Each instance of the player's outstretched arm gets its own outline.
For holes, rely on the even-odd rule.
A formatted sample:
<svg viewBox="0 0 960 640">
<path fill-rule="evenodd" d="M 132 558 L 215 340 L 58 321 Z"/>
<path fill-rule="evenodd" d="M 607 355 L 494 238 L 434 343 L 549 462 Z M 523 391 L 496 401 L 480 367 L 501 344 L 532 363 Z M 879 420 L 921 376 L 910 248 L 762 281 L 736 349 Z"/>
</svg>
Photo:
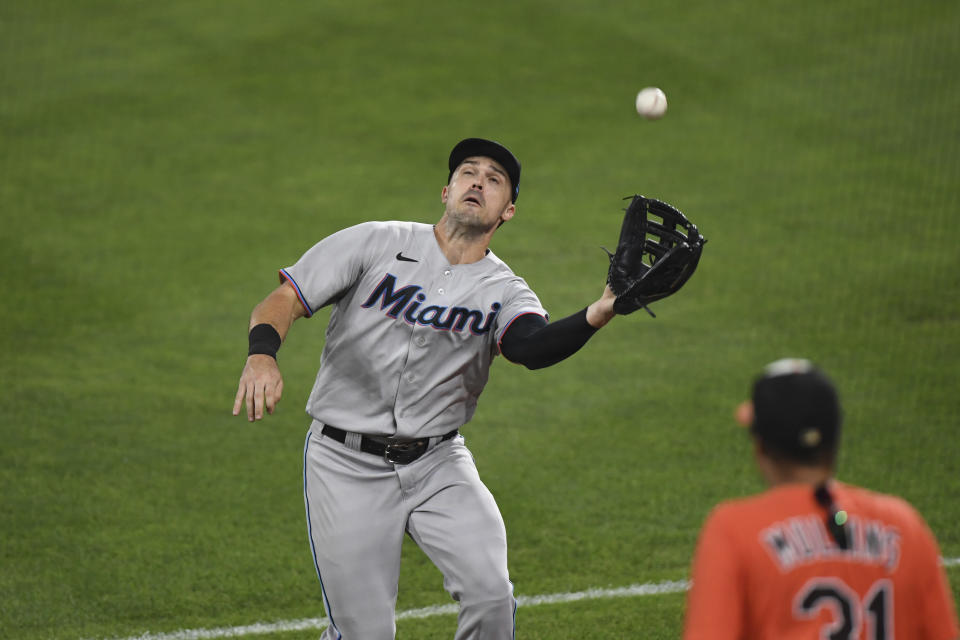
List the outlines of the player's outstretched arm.
<svg viewBox="0 0 960 640">
<path fill-rule="evenodd" d="M 549 324 L 544 317 L 534 314 L 525 314 L 514 319 L 501 338 L 500 345 L 501 352 L 507 360 L 523 365 L 530 369 L 538 369 L 553 365 L 565 359 L 580 349 L 597 330 L 609 322 L 615 314 L 613 307 L 615 297 L 608 285 L 600 299 L 578 312 Z"/>
<path fill-rule="evenodd" d="M 239 415 L 242 407 L 245 403 L 248 420 L 252 421 L 262 419 L 264 410 L 272 414 L 282 395 L 283 381 L 275 357 L 262 353 L 249 354 L 241 375 L 233 409 L 233 415 Z M 274 329 L 282 342 L 295 320 L 305 315 L 305 311 L 291 285 L 284 283 L 274 290 L 260 303 L 255 307 L 251 315 L 249 329 L 267 324 Z"/>
<path fill-rule="evenodd" d="M 606 325 L 616 314 L 614 310 L 614 304 L 616 300 L 616 296 L 607 284 L 600 299 L 599 299 L 587 307 L 586 321 L 593 327 L 599 329 Z"/>
</svg>

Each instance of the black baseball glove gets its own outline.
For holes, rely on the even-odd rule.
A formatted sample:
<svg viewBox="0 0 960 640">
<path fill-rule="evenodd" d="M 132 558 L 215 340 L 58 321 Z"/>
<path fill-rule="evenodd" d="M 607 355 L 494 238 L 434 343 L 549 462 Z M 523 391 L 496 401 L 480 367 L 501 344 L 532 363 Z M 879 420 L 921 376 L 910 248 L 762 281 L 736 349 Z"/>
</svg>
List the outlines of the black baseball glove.
<svg viewBox="0 0 960 640">
<path fill-rule="evenodd" d="M 610 258 L 607 282 L 616 297 L 613 310 L 619 314 L 628 314 L 642 308 L 655 317 L 646 305 L 671 295 L 680 289 L 696 269 L 706 240 L 692 223 L 676 208 L 662 201 L 635 195 L 625 212 L 616 253 L 607 252 Z"/>
</svg>

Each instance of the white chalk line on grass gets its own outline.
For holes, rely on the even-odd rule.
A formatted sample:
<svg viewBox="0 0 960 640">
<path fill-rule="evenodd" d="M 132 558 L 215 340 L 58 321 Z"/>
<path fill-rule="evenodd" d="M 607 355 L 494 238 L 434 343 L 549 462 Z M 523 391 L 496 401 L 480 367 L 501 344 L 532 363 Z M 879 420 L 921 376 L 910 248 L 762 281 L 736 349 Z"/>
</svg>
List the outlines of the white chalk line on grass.
<svg viewBox="0 0 960 640">
<path fill-rule="evenodd" d="M 249 625 L 206 629 L 193 629 L 162 633 L 146 633 L 117 640 L 204 640 L 220 638 L 232 638 L 258 634 L 262 635 L 307 630 L 322 630 L 328 626 L 328 618 L 309 618 L 271 623 L 257 623 Z M 626 587 L 603 589 L 595 588 L 578 592 L 547 594 L 517 597 L 518 607 L 566 603 L 580 601 L 677 593 L 686 591 L 691 584 L 686 580 L 631 585 Z M 458 614 L 459 604 L 451 603 L 401 611 L 395 616 L 398 620 L 427 618 L 436 616 Z M 940 559 L 944 567 L 960 566 L 960 557 Z"/>
<path fill-rule="evenodd" d="M 299 620 L 281 621 L 271 623 L 259 623 L 242 626 L 205 629 L 193 629 L 162 633 L 146 633 L 121 640 L 203 640 L 221 638 L 231 638 L 257 634 L 267 634 L 309 630 L 321 630 L 328 626 L 328 618 L 311 618 Z M 689 589 L 689 582 L 685 580 L 630 585 L 626 587 L 606 589 L 590 589 L 578 592 L 549 594 L 517 597 L 517 606 L 531 606 L 572 602 L 578 601 L 677 593 Z M 428 618 L 436 616 L 458 614 L 459 604 L 453 603 L 401 611 L 397 613 L 397 620 Z"/>
</svg>

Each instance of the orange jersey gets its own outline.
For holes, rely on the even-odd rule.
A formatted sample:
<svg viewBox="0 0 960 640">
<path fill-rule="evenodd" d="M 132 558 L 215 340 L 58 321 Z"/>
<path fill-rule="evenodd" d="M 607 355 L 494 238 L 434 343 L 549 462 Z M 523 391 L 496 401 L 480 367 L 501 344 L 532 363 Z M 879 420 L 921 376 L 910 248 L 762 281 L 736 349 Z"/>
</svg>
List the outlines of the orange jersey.
<svg viewBox="0 0 960 640">
<path fill-rule="evenodd" d="M 702 529 L 693 563 L 691 589 L 688 593 L 684 640 L 955 640 L 960 636 L 953 599 L 939 557 L 938 545 L 922 517 L 904 500 L 836 482 L 830 485 L 837 507 L 847 512 L 849 548 L 841 551 L 826 529 L 826 512 L 815 502 L 812 485 L 781 485 L 754 497 L 722 503 L 712 511 Z"/>
</svg>

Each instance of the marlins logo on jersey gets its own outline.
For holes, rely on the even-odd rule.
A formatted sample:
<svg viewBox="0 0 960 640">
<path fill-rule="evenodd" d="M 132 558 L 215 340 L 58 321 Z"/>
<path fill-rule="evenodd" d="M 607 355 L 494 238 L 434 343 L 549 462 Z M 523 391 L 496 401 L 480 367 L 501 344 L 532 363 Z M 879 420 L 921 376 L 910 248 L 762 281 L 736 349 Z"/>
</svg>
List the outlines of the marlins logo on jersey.
<svg viewBox="0 0 960 640">
<path fill-rule="evenodd" d="M 308 250 L 296 264 L 281 271 L 281 278 L 293 284 L 307 313 L 333 303 L 318 375 L 306 411 L 317 420 L 350 431 L 378 435 L 416 438 L 457 429 L 470 420 L 488 378 L 491 361 L 499 352 L 498 341 L 513 318 L 525 314 L 547 315 L 533 291 L 491 252 L 475 263 L 451 265 L 439 248 L 431 225 L 406 222 L 369 222 L 350 227 L 325 238 Z"/>
<path fill-rule="evenodd" d="M 469 326 L 470 333 L 481 335 L 489 332 L 502 305 L 498 302 L 491 304 L 485 319 L 483 311 L 459 306 L 450 307 L 432 304 L 421 307 L 427 298 L 420 285 L 407 285 L 395 291 L 396 277 L 389 272 L 361 306 L 366 309 L 372 307 L 379 301 L 381 310 L 386 310 L 386 316 L 396 319 L 401 316 L 408 323 L 431 327 L 438 330 L 462 331 Z"/>
</svg>

